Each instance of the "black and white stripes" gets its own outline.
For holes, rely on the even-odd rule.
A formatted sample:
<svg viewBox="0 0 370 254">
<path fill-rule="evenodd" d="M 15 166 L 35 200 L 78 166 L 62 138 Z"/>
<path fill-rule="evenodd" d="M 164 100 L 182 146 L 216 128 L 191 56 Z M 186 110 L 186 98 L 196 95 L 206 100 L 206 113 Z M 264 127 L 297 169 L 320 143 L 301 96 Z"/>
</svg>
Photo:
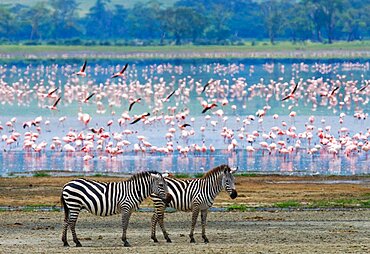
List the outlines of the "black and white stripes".
<svg viewBox="0 0 370 254">
<path fill-rule="evenodd" d="M 65 217 L 62 238 L 65 246 L 68 246 L 67 237 L 67 228 L 71 228 L 73 239 L 77 246 L 82 246 L 76 235 L 75 228 L 76 222 L 81 209 L 85 209 L 98 216 L 108 216 L 122 212 L 122 223 L 123 231 L 122 240 L 125 246 L 129 246 L 126 237 L 126 232 L 130 215 L 140 204 L 143 200 L 153 193 L 159 197 L 163 202 L 167 203 L 171 198 L 167 190 L 167 186 L 162 175 L 156 172 L 144 172 L 134 175 L 126 181 L 105 183 L 84 179 L 73 180 L 66 184 L 63 188 L 61 200 L 64 207 Z"/>
<path fill-rule="evenodd" d="M 225 165 L 221 165 L 207 172 L 201 179 L 180 180 L 182 179 L 164 178 L 167 183 L 169 192 L 173 199 L 167 206 L 172 207 L 182 211 L 192 211 L 192 225 L 190 235 L 191 242 L 195 242 L 193 234 L 199 211 L 201 212 L 202 230 L 202 236 L 205 242 L 209 242 L 205 234 L 205 227 L 208 208 L 212 206 L 215 198 L 222 189 L 224 189 L 229 193 L 231 198 L 233 199 L 237 197 L 237 193 L 235 189 L 234 177 L 232 174 L 236 171 Z M 158 222 L 168 243 L 171 241 L 164 227 L 163 217 L 166 205 L 157 195 L 151 195 L 152 198 L 155 204 L 155 212 L 152 218 L 152 231 L 151 238 L 156 242 L 158 241 L 156 237 L 156 225 Z"/>
</svg>

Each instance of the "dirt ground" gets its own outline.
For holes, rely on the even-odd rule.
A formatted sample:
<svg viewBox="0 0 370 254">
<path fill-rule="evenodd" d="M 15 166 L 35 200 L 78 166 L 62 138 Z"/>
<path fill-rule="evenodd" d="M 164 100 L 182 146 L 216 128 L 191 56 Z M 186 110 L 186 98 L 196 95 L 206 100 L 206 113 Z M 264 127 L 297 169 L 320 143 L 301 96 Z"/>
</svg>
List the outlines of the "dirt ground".
<svg viewBox="0 0 370 254">
<path fill-rule="evenodd" d="M 86 212 L 81 213 L 77 226 L 77 233 L 83 246 L 82 248 L 75 247 L 69 236 L 70 247 L 64 248 L 61 239 L 62 212 L 0 212 L 0 253 L 124 253 L 286 253 L 370 253 L 370 210 L 366 210 L 333 211 L 295 211 L 255 212 L 210 212 L 207 231 L 210 244 L 205 244 L 201 241 L 200 226 L 196 228 L 195 234 L 196 244 L 190 244 L 188 235 L 189 231 L 190 214 L 182 212 L 166 213 L 166 221 L 167 229 L 173 242 L 169 244 L 165 242 L 161 233 L 157 231 L 159 243 L 155 244 L 150 239 L 150 220 L 152 213 L 146 212 L 138 212 L 133 214 L 128 229 L 128 240 L 133 247 L 124 248 L 120 239 L 121 234 L 120 217 L 116 216 L 102 218 L 93 216 Z"/>
<path fill-rule="evenodd" d="M 370 253 L 370 208 L 359 209 L 352 205 L 352 208 L 331 208 L 307 210 L 297 209 L 290 210 L 278 209 L 260 211 L 232 212 L 211 212 L 208 217 L 207 233 L 210 243 L 205 245 L 202 241 L 200 225 L 196 226 L 195 234 L 196 244 L 190 244 L 188 235 L 190 228 L 191 214 L 182 212 L 166 213 L 165 222 L 173 243 L 166 243 L 159 229 L 156 233 L 160 243 L 156 244 L 150 240 L 150 228 L 151 212 L 135 212 L 131 218 L 128 230 L 128 240 L 133 247 L 124 248 L 120 239 L 121 235 L 120 216 L 115 216 L 102 218 L 94 216 L 86 212 L 81 213 L 76 229 L 83 247 L 75 248 L 69 231 L 69 242 L 72 247 L 64 248 L 61 239 L 63 212 L 55 211 L 46 212 L 16 211 L 0 211 L 0 253 L 161 253 Z M 296 177 L 274 176 L 259 176 L 257 177 L 237 177 L 236 181 L 239 197 L 233 201 L 223 192 L 216 200 L 215 207 L 225 207 L 231 204 L 244 204 L 249 207 L 275 207 L 276 203 L 293 200 L 302 203 L 349 199 L 369 201 L 370 195 L 370 179 L 366 177 Z M 60 206 L 59 199 L 62 186 L 72 178 L 68 177 L 32 177 L 30 178 L 0 178 L 0 207 L 9 206 L 14 207 L 30 205 Z M 100 181 L 118 181 L 120 178 L 108 178 L 98 177 Z M 148 200 L 143 206 L 152 206 Z"/>
<path fill-rule="evenodd" d="M 318 176 L 308 177 L 272 176 L 257 176 L 255 177 L 236 177 L 236 188 L 239 194 L 237 199 L 231 200 L 225 191 L 221 192 L 215 202 L 215 207 L 224 207 L 231 204 L 244 204 L 249 207 L 270 206 L 277 202 L 293 201 L 297 201 L 304 204 L 316 201 L 324 201 L 349 199 L 370 200 L 370 177 L 335 177 L 337 176 L 325 177 Z M 16 206 L 37 205 L 60 206 L 60 198 L 62 186 L 70 180 L 77 178 L 75 177 L 37 177 L 21 178 L 0 178 L 0 206 Z M 95 177 L 89 177 L 87 178 L 105 182 L 110 181 L 119 181 L 123 178 Z M 151 206 L 150 201 L 148 201 L 141 206 Z"/>
</svg>

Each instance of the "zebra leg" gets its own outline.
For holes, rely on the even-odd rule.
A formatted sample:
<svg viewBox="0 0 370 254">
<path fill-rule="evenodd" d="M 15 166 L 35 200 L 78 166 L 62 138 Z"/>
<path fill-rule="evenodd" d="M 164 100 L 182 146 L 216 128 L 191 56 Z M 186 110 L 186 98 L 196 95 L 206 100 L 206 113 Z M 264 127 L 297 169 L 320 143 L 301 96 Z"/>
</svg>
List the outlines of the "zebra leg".
<svg viewBox="0 0 370 254">
<path fill-rule="evenodd" d="M 168 233 L 167 233 L 165 228 L 164 225 L 164 213 L 165 207 L 161 207 L 163 208 L 158 212 L 157 213 L 157 219 L 161 228 L 165 239 L 166 239 L 167 243 L 171 243 L 172 242 L 170 238 L 169 237 Z"/>
<path fill-rule="evenodd" d="M 206 226 L 207 214 L 208 210 L 206 209 L 202 210 L 201 211 L 201 216 L 202 232 L 202 237 L 204 241 L 204 243 L 209 243 L 209 241 L 207 237 L 206 236 L 205 230 Z"/>
<path fill-rule="evenodd" d="M 124 246 L 127 247 L 131 247 L 131 246 L 127 240 L 126 234 L 130 217 L 132 212 L 130 211 L 132 210 L 129 210 L 122 212 L 122 229 L 123 227 L 122 241 L 124 242 Z"/>
<path fill-rule="evenodd" d="M 80 242 L 77 237 L 76 230 L 75 232 L 75 227 L 78 215 L 78 213 L 76 217 L 77 218 L 71 219 L 70 218 L 70 222 L 69 224 L 72 232 L 73 240 L 76 245 L 76 247 L 82 247 L 81 243 Z"/>
<path fill-rule="evenodd" d="M 156 244 L 158 241 L 158 239 L 156 237 L 156 225 L 158 221 L 158 216 L 156 211 L 155 211 L 152 217 L 151 226 L 151 238 Z"/>
<path fill-rule="evenodd" d="M 68 247 L 69 245 L 67 241 L 67 233 L 69 222 L 67 211 L 65 211 L 65 217 L 63 227 L 62 238 L 63 244 L 64 242 L 64 247 Z"/>
<path fill-rule="evenodd" d="M 197 220 L 199 213 L 199 206 L 194 206 L 192 210 L 192 221 L 191 230 L 189 235 L 190 239 L 190 243 L 195 243 L 195 240 L 193 235 Z"/>
</svg>

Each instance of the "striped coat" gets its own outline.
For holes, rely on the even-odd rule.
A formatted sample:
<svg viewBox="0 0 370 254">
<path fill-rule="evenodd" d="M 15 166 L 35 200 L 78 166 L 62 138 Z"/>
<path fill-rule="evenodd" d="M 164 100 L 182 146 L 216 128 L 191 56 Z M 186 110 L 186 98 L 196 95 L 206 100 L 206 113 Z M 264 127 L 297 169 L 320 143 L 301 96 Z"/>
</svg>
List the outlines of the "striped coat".
<svg viewBox="0 0 370 254">
<path fill-rule="evenodd" d="M 168 193 L 167 186 L 162 175 L 156 172 L 143 172 L 134 175 L 126 181 L 104 183 L 96 181 L 84 179 L 79 179 L 71 181 L 64 186 L 62 192 L 61 201 L 64 207 L 65 216 L 62 236 L 62 240 L 65 246 L 68 246 L 67 237 L 67 228 L 71 228 L 73 239 L 77 246 L 81 246 L 75 231 L 75 225 L 80 212 L 83 208 L 89 211 L 89 212 L 98 216 L 108 216 L 122 212 L 122 224 L 123 232 L 122 239 L 125 246 L 129 246 L 126 237 L 126 232 L 130 216 L 132 212 L 139 207 L 140 203 L 152 193 L 154 193 L 159 196 L 159 199 L 166 203 L 172 198 Z"/>
<path fill-rule="evenodd" d="M 190 234 L 189 234 L 191 242 L 195 242 L 193 234 L 199 212 L 201 212 L 202 232 L 202 236 L 205 242 L 208 242 L 205 232 L 206 219 L 208 210 L 213 204 L 215 198 L 223 188 L 228 192 L 233 199 L 237 197 L 237 193 L 235 188 L 234 178 L 232 174 L 236 171 L 226 165 L 222 165 L 211 170 L 204 175 L 203 178 L 186 180 L 169 178 L 165 177 L 169 192 L 173 198 L 167 206 L 174 208 L 181 211 L 192 211 L 192 224 Z M 169 243 L 171 241 L 164 227 L 164 212 L 166 204 L 155 195 L 151 195 L 155 205 L 155 212 L 152 218 L 152 231 L 151 238 L 156 242 L 158 242 L 156 235 L 156 224 L 159 223 L 165 238 Z"/>
</svg>

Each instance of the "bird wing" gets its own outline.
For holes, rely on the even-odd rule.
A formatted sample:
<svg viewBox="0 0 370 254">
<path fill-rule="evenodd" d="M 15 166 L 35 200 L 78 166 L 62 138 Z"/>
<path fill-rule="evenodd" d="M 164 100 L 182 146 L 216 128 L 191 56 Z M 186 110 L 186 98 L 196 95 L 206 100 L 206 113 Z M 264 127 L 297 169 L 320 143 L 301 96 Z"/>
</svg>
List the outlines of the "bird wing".
<svg viewBox="0 0 370 254">
<path fill-rule="evenodd" d="M 59 97 L 55 103 L 54 102 L 53 107 L 56 107 L 59 102 L 61 99 L 61 97 Z"/>
<path fill-rule="evenodd" d="M 210 107 L 207 107 L 203 109 L 202 114 L 204 113 L 210 109 Z"/>
<path fill-rule="evenodd" d="M 49 95 L 47 96 L 50 96 L 51 95 L 59 89 L 59 87 L 58 87 L 47 94 Z"/>
<path fill-rule="evenodd" d="M 141 117 L 136 118 L 133 122 L 129 123 L 131 124 L 134 124 L 141 120 Z"/>
<path fill-rule="evenodd" d="M 128 63 L 127 62 L 120 72 L 120 74 L 123 74 L 127 68 L 128 67 Z"/>
<path fill-rule="evenodd" d="M 209 85 L 215 81 L 216 80 L 211 80 L 205 84 L 201 93 L 203 93 Z"/>
<path fill-rule="evenodd" d="M 87 101 L 95 95 L 95 93 L 93 93 L 89 95 L 85 100 L 86 101 Z"/>
<path fill-rule="evenodd" d="M 87 60 L 85 60 L 83 66 L 82 66 L 80 71 L 83 72 L 85 71 L 87 63 Z"/>
<path fill-rule="evenodd" d="M 337 86 L 337 88 L 336 86 L 332 92 L 331 92 L 330 96 L 332 96 L 339 88 L 339 86 Z"/>
<path fill-rule="evenodd" d="M 366 84 L 366 85 L 361 88 L 360 88 L 359 92 L 361 92 L 367 88 L 368 84 Z"/>
<path fill-rule="evenodd" d="M 129 110 L 130 112 L 133 106 L 136 102 L 137 101 L 133 101 L 129 106 Z"/>
<path fill-rule="evenodd" d="M 290 98 L 291 96 L 291 94 L 287 96 L 282 99 L 281 101 L 284 101 Z"/>
<path fill-rule="evenodd" d="M 298 83 L 297 83 L 294 88 L 292 92 L 291 91 L 291 95 L 295 93 L 298 87 Z"/>
<path fill-rule="evenodd" d="M 172 93 L 167 96 L 165 100 L 166 100 L 166 101 L 170 99 L 176 91 L 175 89 Z"/>
</svg>

